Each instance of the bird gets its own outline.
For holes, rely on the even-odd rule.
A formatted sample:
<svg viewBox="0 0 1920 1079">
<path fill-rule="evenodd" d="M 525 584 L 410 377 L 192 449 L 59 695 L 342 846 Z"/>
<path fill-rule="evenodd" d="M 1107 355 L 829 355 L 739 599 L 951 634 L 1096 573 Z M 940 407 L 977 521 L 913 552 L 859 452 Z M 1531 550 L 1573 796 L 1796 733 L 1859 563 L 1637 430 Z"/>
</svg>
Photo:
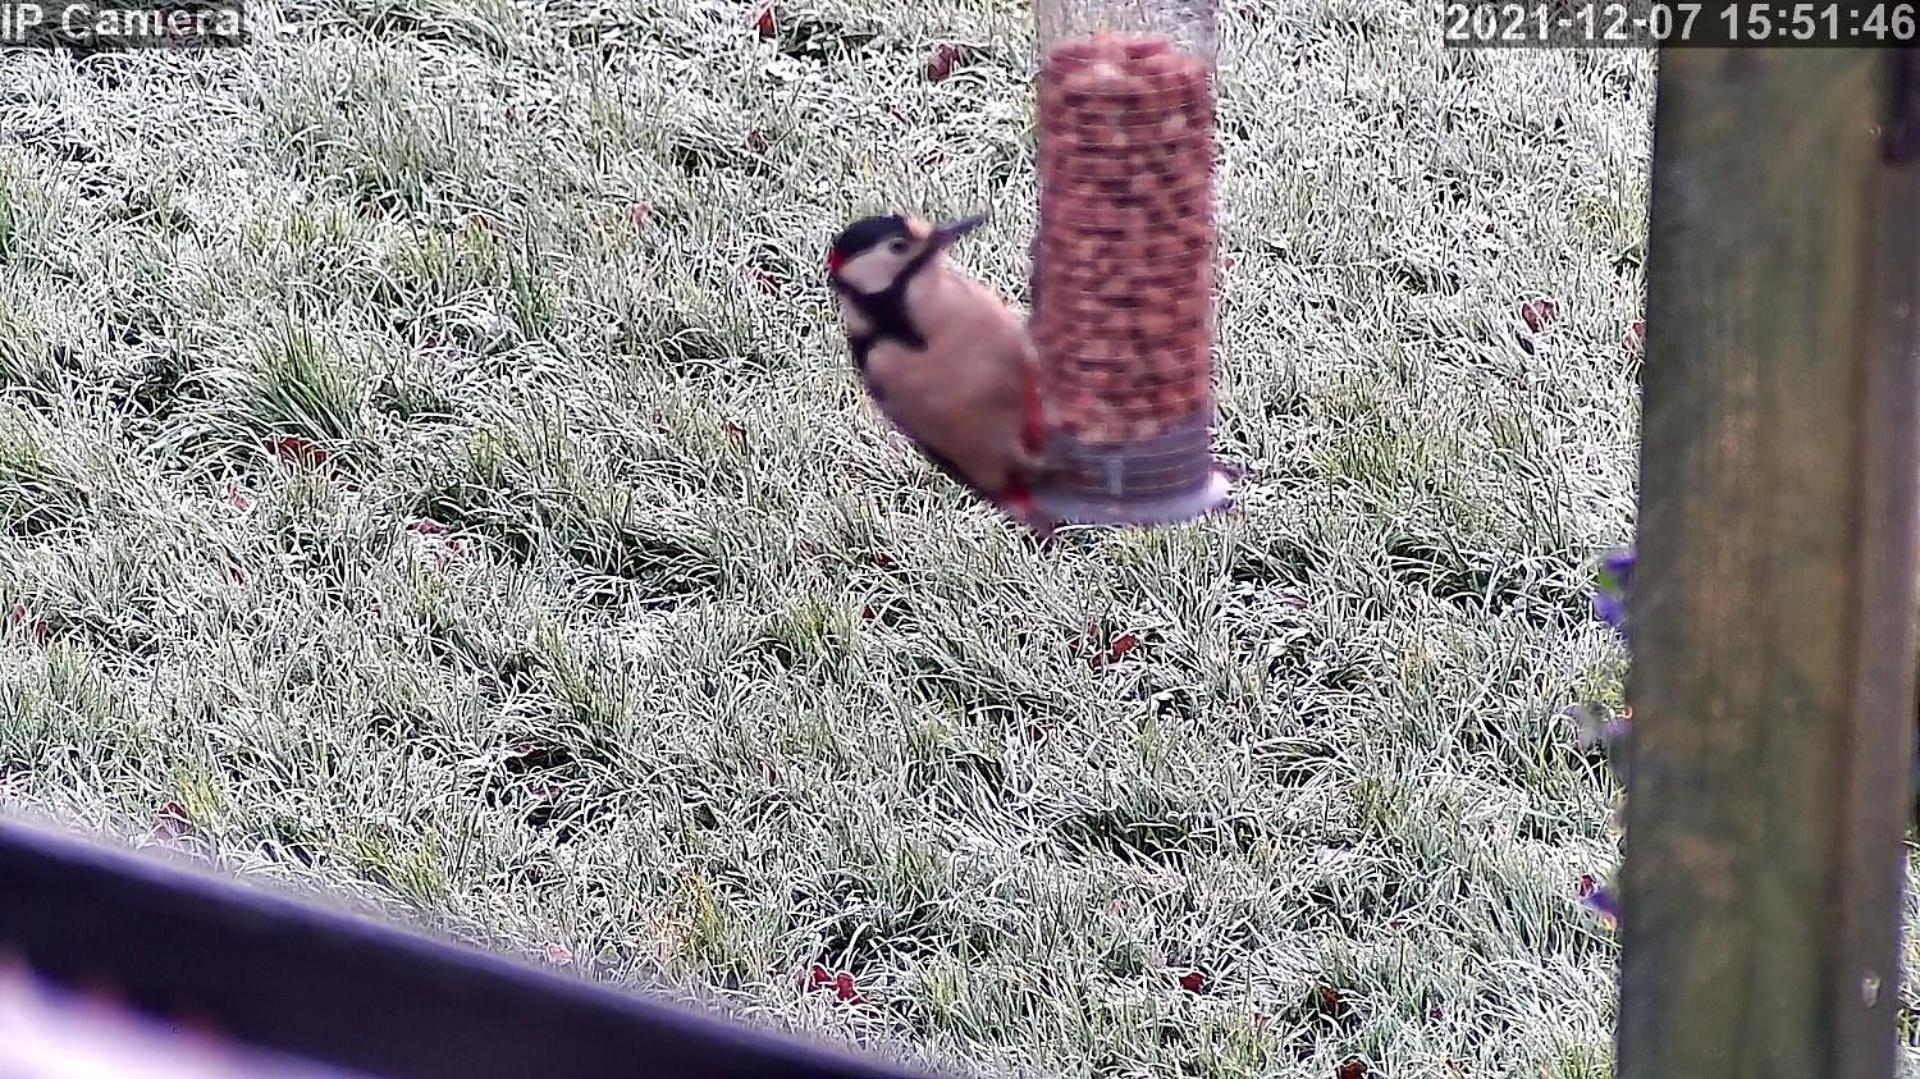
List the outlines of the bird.
<svg viewBox="0 0 1920 1079">
<path fill-rule="evenodd" d="M 1034 489 L 1052 473 L 1046 455 L 1046 416 L 1039 383 L 1037 354 L 1026 323 L 1001 294 L 956 266 L 947 255 L 953 243 L 987 222 L 983 214 L 936 225 L 909 213 L 866 216 L 847 225 L 834 239 L 826 257 L 827 279 L 836 294 L 853 364 L 876 411 L 913 442 L 931 464 L 977 496 L 1047 539 L 1054 527 L 1037 503 Z"/>
</svg>

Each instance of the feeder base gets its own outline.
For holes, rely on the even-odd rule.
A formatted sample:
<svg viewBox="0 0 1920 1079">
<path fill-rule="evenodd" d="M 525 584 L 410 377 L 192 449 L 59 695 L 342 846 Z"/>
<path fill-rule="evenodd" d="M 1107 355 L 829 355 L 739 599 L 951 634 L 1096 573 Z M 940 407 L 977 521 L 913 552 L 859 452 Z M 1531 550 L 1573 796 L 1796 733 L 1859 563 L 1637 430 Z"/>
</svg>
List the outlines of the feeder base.
<svg viewBox="0 0 1920 1079">
<path fill-rule="evenodd" d="M 1034 502 L 1041 513 L 1062 524 L 1121 526 L 1166 526 L 1194 520 L 1223 510 L 1231 504 L 1232 474 L 1216 462 L 1212 467 L 1204 485 L 1192 492 L 1150 501 L 1110 501 L 1057 492 L 1037 492 Z"/>
</svg>

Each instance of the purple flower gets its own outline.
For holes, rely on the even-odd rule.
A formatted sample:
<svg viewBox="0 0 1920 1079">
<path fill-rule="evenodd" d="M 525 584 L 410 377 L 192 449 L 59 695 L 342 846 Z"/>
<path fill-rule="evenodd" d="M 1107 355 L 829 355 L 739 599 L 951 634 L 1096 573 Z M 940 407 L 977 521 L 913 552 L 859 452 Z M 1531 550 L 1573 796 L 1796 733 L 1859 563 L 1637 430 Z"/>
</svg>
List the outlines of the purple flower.
<svg viewBox="0 0 1920 1079">
<path fill-rule="evenodd" d="M 1617 898 L 1609 887 L 1598 884 L 1590 875 L 1583 875 L 1580 882 L 1579 892 L 1582 903 L 1611 925 L 1617 925 L 1621 919 Z"/>
<path fill-rule="evenodd" d="M 1582 752 L 1589 752 L 1596 748 L 1612 750 L 1624 742 L 1631 729 L 1631 711 L 1617 714 L 1605 706 L 1590 704 L 1576 704 L 1563 710 L 1562 715 L 1574 723 L 1577 743 Z"/>
<path fill-rule="evenodd" d="M 1624 589 L 1630 587 L 1637 556 L 1634 548 L 1629 546 L 1615 549 L 1602 557 L 1601 564 L 1604 584 L 1608 581 L 1617 582 L 1618 587 Z"/>
<path fill-rule="evenodd" d="M 1602 557 L 1598 577 L 1598 589 L 1592 602 L 1595 616 L 1610 626 L 1624 638 L 1628 638 L 1628 604 L 1636 558 L 1635 550 L 1629 546 L 1609 552 Z"/>
</svg>

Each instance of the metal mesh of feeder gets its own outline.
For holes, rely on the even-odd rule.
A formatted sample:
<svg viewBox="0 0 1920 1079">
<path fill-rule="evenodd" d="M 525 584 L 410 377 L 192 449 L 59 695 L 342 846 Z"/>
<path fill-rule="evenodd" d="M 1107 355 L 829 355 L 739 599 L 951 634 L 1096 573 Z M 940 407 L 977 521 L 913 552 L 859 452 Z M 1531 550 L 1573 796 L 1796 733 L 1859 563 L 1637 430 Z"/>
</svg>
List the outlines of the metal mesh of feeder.
<svg viewBox="0 0 1920 1079">
<path fill-rule="evenodd" d="M 1033 270 L 1033 324 L 1050 416 L 1050 452 L 1062 473 L 1039 497 L 1042 507 L 1058 519 L 1098 523 L 1163 523 L 1196 517 L 1224 503 L 1227 483 L 1211 457 L 1214 228 L 1213 214 L 1215 13 L 1209 1 L 1151 5 L 1134 0 L 1035 0 L 1041 54 L 1038 95 L 1040 211 Z"/>
</svg>

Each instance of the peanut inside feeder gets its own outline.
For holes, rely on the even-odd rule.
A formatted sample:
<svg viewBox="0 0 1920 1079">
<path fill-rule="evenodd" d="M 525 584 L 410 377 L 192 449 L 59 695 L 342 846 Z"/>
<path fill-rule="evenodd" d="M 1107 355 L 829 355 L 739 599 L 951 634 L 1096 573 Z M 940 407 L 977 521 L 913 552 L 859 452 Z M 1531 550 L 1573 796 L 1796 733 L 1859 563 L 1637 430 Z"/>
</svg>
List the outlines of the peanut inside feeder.
<svg viewBox="0 0 1920 1079">
<path fill-rule="evenodd" d="M 1213 213 L 1214 117 L 1211 10 L 1177 9 L 1149 18 L 1130 8 L 1122 19 L 1063 0 L 1043 1 L 1039 10 L 1043 50 L 1038 91 L 1040 222 L 1035 248 L 1033 325 L 1050 417 L 1050 453 L 1061 473 L 1036 495 L 1042 509 L 1061 520 L 1106 524 L 1163 524 L 1198 517 L 1225 504 L 1228 484 L 1211 457 L 1214 232 Z"/>
</svg>

